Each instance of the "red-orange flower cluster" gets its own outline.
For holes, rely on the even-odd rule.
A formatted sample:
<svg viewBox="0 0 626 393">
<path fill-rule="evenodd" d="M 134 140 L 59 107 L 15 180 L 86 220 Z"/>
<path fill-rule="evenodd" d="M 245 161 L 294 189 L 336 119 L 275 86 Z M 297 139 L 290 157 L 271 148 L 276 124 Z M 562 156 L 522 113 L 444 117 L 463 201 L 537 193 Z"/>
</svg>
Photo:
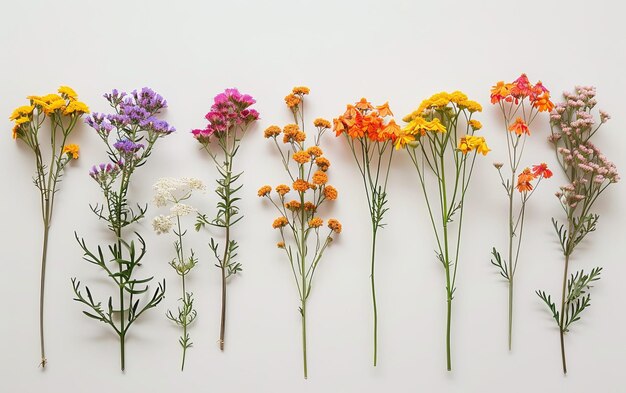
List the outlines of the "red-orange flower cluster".
<svg viewBox="0 0 626 393">
<path fill-rule="evenodd" d="M 506 83 L 500 80 L 491 90 L 491 103 L 495 104 L 504 100 L 506 102 L 513 102 L 517 105 L 523 99 L 528 98 L 532 106 L 540 112 L 550 111 L 555 107 L 550 98 L 550 91 L 539 81 L 532 86 L 525 73 L 511 83 Z"/>
<path fill-rule="evenodd" d="M 367 138 L 376 142 L 394 141 L 400 130 L 400 128 L 393 119 L 386 123 L 383 117 L 393 116 L 388 103 L 375 107 L 363 97 L 361 100 L 353 105 L 348 105 L 344 114 L 333 120 L 334 125 L 333 128 L 337 136 L 345 133 L 352 138 Z"/>
<path fill-rule="evenodd" d="M 538 178 L 548 178 L 552 177 L 553 173 L 547 166 L 548 165 L 544 163 L 537 165 L 533 165 L 532 172 L 530 168 L 526 168 L 520 173 L 518 177 L 518 181 L 516 187 L 519 192 L 525 192 L 530 191 L 534 188 L 531 183 L 534 180 Z"/>
</svg>

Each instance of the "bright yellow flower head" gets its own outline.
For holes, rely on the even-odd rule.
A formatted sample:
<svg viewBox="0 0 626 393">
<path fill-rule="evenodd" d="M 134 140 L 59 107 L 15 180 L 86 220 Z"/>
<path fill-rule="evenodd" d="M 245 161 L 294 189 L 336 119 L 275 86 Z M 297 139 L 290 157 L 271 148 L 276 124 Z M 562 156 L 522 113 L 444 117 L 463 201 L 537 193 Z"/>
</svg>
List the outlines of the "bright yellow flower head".
<svg viewBox="0 0 626 393">
<path fill-rule="evenodd" d="M 460 102 L 467 101 L 468 99 L 467 95 L 466 95 L 460 91 L 455 91 L 450 94 L 450 101 L 456 104 L 459 104 Z"/>
<path fill-rule="evenodd" d="M 29 105 L 25 106 L 21 106 L 17 108 L 14 110 L 9 118 L 11 120 L 16 120 L 21 117 L 26 117 L 32 114 L 34 107 L 35 106 Z"/>
<path fill-rule="evenodd" d="M 78 159 L 79 157 L 79 145 L 75 144 L 69 144 L 63 147 L 63 154 L 68 154 L 73 159 Z"/>
<path fill-rule="evenodd" d="M 466 135 L 461 138 L 459 142 L 458 148 L 464 155 L 471 151 L 475 150 L 479 153 L 486 155 L 490 150 L 487 145 L 484 137 L 474 136 L 470 135 Z"/>
<path fill-rule="evenodd" d="M 478 102 L 470 100 L 464 100 L 466 101 L 459 102 L 458 105 L 461 108 L 465 108 L 469 111 L 473 113 L 474 112 L 482 112 L 482 107 Z"/>
<path fill-rule="evenodd" d="M 65 108 L 63 112 L 64 115 L 69 115 L 73 113 L 77 113 L 79 115 L 86 113 L 89 113 L 90 110 L 86 104 L 82 102 L 74 100 L 71 100 L 70 102 Z"/>
<path fill-rule="evenodd" d="M 52 114 L 56 110 L 63 108 L 65 106 L 66 102 L 62 97 L 56 94 L 50 94 L 43 96 L 32 96 L 26 97 L 31 100 L 32 105 L 40 107 L 46 115 Z"/>
<path fill-rule="evenodd" d="M 470 127 L 474 130 L 480 130 L 482 127 L 482 125 L 480 121 L 472 119 L 468 123 Z"/>
<path fill-rule="evenodd" d="M 65 98 L 71 101 L 77 100 L 78 96 L 77 94 L 71 87 L 67 86 L 60 86 L 58 90 L 58 93 L 62 95 Z"/>
<path fill-rule="evenodd" d="M 432 121 L 426 122 L 425 126 L 426 130 L 436 132 L 444 133 L 446 132 L 446 128 L 445 127 L 438 118 L 434 118 Z"/>
<path fill-rule="evenodd" d="M 405 148 L 408 143 L 415 141 L 415 139 L 414 135 L 407 133 L 404 133 L 404 132 L 397 136 L 394 145 L 395 143 L 395 149 L 398 150 L 402 148 Z"/>
</svg>

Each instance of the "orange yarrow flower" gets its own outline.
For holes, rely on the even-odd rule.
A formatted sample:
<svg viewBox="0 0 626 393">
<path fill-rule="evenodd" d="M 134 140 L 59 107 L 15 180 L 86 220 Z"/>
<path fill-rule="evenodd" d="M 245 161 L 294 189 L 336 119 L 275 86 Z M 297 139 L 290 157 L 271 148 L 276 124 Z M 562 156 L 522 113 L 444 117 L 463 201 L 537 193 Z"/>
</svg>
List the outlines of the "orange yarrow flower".
<svg viewBox="0 0 626 393">
<path fill-rule="evenodd" d="M 258 193 L 257 193 L 259 197 L 263 197 L 267 195 L 271 192 L 272 188 L 268 185 L 263 185 L 258 191 Z"/>
<path fill-rule="evenodd" d="M 301 150 L 293 154 L 292 158 L 299 164 L 304 164 L 309 162 L 311 158 L 311 157 L 307 151 Z"/>
<path fill-rule="evenodd" d="M 287 225 L 288 225 L 288 220 L 286 217 L 282 216 L 277 218 L 276 218 L 273 223 L 272 226 L 274 229 L 281 228 Z"/>
<path fill-rule="evenodd" d="M 328 176 L 325 171 L 317 170 L 313 175 L 312 179 L 313 183 L 317 185 L 321 185 L 325 184 L 328 180 Z"/>
<path fill-rule="evenodd" d="M 333 231 L 338 234 L 341 233 L 342 229 L 342 225 L 341 224 L 338 220 L 334 219 L 329 219 L 328 222 L 328 227 Z"/>
<path fill-rule="evenodd" d="M 322 219 L 318 217 L 313 217 L 315 218 L 310 219 L 308 223 L 309 227 L 313 228 L 317 228 L 323 225 L 323 221 Z"/>
<path fill-rule="evenodd" d="M 281 128 L 275 125 L 271 125 L 273 126 L 269 126 L 264 132 L 264 137 L 267 138 L 274 137 L 280 134 L 281 132 Z"/>
<path fill-rule="evenodd" d="M 315 162 L 319 169 L 323 171 L 327 171 L 330 165 L 330 161 L 327 158 L 323 157 L 320 157 L 316 158 Z"/>
<path fill-rule="evenodd" d="M 294 190 L 301 192 L 303 192 L 307 191 L 310 187 L 309 183 L 306 181 L 302 179 L 296 179 L 293 184 L 292 187 Z"/>
<path fill-rule="evenodd" d="M 330 185 L 326 185 L 324 188 L 324 195 L 326 199 L 331 200 L 336 200 L 338 196 L 338 192 L 337 191 L 334 187 Z"/>
<path fill-rule="evenodd" d="M 286 185 L 282 184 L 280 185 L 279 185 L 275 188 L 276 192 L 281 196 L 279 197 L 284 197 L 286 194 L 290 192 L 290 188 Z"/>
</svg>

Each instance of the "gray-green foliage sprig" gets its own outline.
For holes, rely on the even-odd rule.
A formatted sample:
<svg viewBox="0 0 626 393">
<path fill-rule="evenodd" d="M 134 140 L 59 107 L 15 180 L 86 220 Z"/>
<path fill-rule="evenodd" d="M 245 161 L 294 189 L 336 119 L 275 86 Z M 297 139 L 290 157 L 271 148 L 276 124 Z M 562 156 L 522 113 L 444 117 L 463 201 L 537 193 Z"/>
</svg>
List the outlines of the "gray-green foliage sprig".
<svg viewBox="0 0 626 393">
<path fill-rule="evenodd" d="M 95 300 L 91 290 L 77 279 L 71 278 L 76 301 L 87 307 L 88 311 L 82 311 L 87 316 L 109 325 L 119 338 L 121 369 L 125 370 L 125 340 L 130 328 L 144 312 L 155 307 L 163 300 L 165 291 L 165 280 L 161 281 L 148 297 L 149 284 L 154 277 L 136 278 L 136 269 L 145 263 L 146 245 L 141 235 L 135 231 L 136 240 L 128 240 L 123 230 L 144 217 L 148 207 L 137 204 L 136 210 L 130 206 L 127 197 L 131 178 L 137 168 L 145 164 L 156 142 L 174 131 L 165 121 L 160 120 L 155 116 L 168 105 L 163 98 L 147 87 L 129 94 L 121 93 L 116 90 L 104 96 L 116 113 L 106 115 L 94 113 L 86 121 L 97 133 L 105 144 L 110 162 L 92 167 L 90 175 L 99 185 L 106 202 L 102 204 L 90 205 L 92 212 L 101 220 L 105 221 L 116 239 L 105 247 L 98 245 L 95 251 L 87 245 L 84 239 L 74 234 L 84 254 L 84 260 L 102 269 L 117 288 L 117 293 L 109 296 L 105 306 L 99 301 Z"/>
<path fill-rule="evenodd" d="M 589 291 L 592 283 L 599 280 L 602 268 L 594 267 L 589 274 L 582 270 L 568 276 L 568 271 L 571 256 L 578 245 L 587 235 L 596 230 L 599 215 L 591 212 L 593 205 L 608 186 L 620 180 L 615 165 L 603 155 L 590 139 L 611 116 L 599 110 L 600 121 L 597 125 L 591 110 L 596 106 L 595 87 L 576 87 L 574 92 L 564 92 L 565 102 L 558 104 L 551 113 L 551 135 L 549 139 L 554 146 L 557 160 L 570 184 L 562 186 L 556 194 L 566 218 L 564 224 L 552 217 L 552 223 L 564 257 L 564 268 L 560 308 L 546 291 L 540 290 L 535 292 L 547 306 L 559 329 L 563 372 L 567 374 L 567 365 L 565 351 L 564 336 L 569 330 L 572 324 L 580 319 L 583 311 L 591 305 Z"/>
</svg>

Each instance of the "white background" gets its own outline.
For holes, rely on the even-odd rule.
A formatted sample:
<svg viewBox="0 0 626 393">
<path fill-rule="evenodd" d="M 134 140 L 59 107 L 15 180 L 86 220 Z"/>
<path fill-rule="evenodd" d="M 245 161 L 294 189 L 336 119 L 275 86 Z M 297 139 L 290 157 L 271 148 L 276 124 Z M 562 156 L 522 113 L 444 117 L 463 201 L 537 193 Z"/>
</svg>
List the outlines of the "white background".
<svg viewBox="0 0 626 393">
<path fill-rule="evenodd" d="M 465 392 L 626 391 L 623 380 L 626 350 L 622 293 L 626 269 L 623 258 L 624 184 L 612 187 L 595 207 L 601 218 L 597 232 L 589 236 L 575 253 L 572 269 L 604 266 L 603 278 L 593 290 L 593 305 L 566 338 L 570 373 L 562 376 L 557 328 L 533 291 L 541 287 L 558 296 L 563 261 L 549 219 L 562 213 L 553 194 L 564 181 L 560 173 L 543 184 L 530 202 L 521 263 L 517 276 L 514 351 L 506 349 L 506 286 L 489 262 L 491 246 L 506 247 L 506 198 L 491 162 L 504 160 L 504 136 L 499 111 L 488 103 L 491 84 L 527 73 L 533 82 L 540 78 L 559 100 L 560 92 L 581 83 L 597 85 L 599 106 L 614 116 L 594 141 L 623 171 L 626 121 L 623 110 L 626 31 L 619 2 L 597 1 L 452 2 L 380 1 L 255 1 L 190 2 L 117 0 L 105 2 L 63 1 L 8 1 L 3 3 L 0 44 L 3 55 L 0 112 L 5 132 L 0 141 L 2 159 L 0 213 L 4 223 L 0 285 L 0 392 L 114 391 L 315 392 Z M 164 116 L 179 132 L 161 141 L 146 166 L 137 171 L 130 198 L 143 204 L 151 199 L 151 185 L 161 176 L 197 176 L 210 184 L 217 172 L 188 132 L 202 125 L 214 95 L 231 86 L 255 96 L 262 119 L 244 140 L 236 166 L 245 171 L 242 207 L 246 219 L 235 230 L 245 271 L 230 284 L 226 352 L 218 351 L 219 276 L 207 249 L 208 234 L 191 232 L 187 237 L 201 259 L 190 283 L 200 315 L 190 333 L 194 342 L 184 374 L 179 371 L 178 329 L 165 320 L 165 309 L 175 307 L 179 283 L 166 262 L 174 255 L 170 237 L 156 237 L 147 219 L 137 229 L 147 238 L 149 253 L 140 275 L 168 279 L 167 299 L 132 328 L 127 343 L 127 371 L 120 373 L 117 340 L 107 326 L 82 316 L 80 305 L 72 301 L 71 276 L 93 286 L 101 300 L 108 294 L 103 273 L 84 261 L 72 234 L 75 229 L 91 244 L 108 239 L 104 227 L 89 211 L 88 204 L 102 201 L 97 185 L 86 175 L 90 166 L 106 159 L 102 144 L 91 129 L 81 124 L 72 136 L 81 146 L 81 157 L 66 172 L 54 214 L 46 295 L 48 368 L 38 369 L 38 290 L 41 229 L 37 191 L 30 180 L 35 166 L 29 149 L 10 138 L 12 124 L 5 118 L 31 94 L 53 92 L 61 84 L 71 85 L 94 111 L 108 110 L 102 94 L 116 88 L 128 91 L 150 85 L 171 103 Z M 404 153 L 397 156 L 390 176 L 388 227 L 381 232 L 377 269 L 379 305 L 379 367 L 371 367 L 371 307 L 368 275 L 369 219 L 360 178 L 344 141 L 328 133 L 321 143 L 332 163 L 329 180 L 340 190 L 340 198 L 327 213 L 342 220 L 345 230 L 324 256 L 309 303 L 309 381 L 302 380 L 297 294 L 285 256 L 274 247 L 278 235 L 270 228 L 275 213 L 255 195 L 259 186 L 285 181 L 280 161 L 261 131 L 268 125 L 290 123 L 291 116 L 282 99 L 294 85 L 310 86 L 307 118 L 338 116 L 347 104 L 365 96 L 375 103 L 388 101 L 399 119 L 432 93 L 459 89 L 484 105 L 482 132 L 494 151 L 478 163 L 470 189 L 453 322 L 453 372 L 445 372 L 443 271 L 433 256 L 434 241 L 415 173 Z M 556 164 L 547 137 L 547 115 L 535 122 L 523 162 Z M 195 201 L 197 207 L 211 214 L 215 201 L 211 191 Z M 151 206 L 149 217 L 159 212 Z"/>
</svg>

